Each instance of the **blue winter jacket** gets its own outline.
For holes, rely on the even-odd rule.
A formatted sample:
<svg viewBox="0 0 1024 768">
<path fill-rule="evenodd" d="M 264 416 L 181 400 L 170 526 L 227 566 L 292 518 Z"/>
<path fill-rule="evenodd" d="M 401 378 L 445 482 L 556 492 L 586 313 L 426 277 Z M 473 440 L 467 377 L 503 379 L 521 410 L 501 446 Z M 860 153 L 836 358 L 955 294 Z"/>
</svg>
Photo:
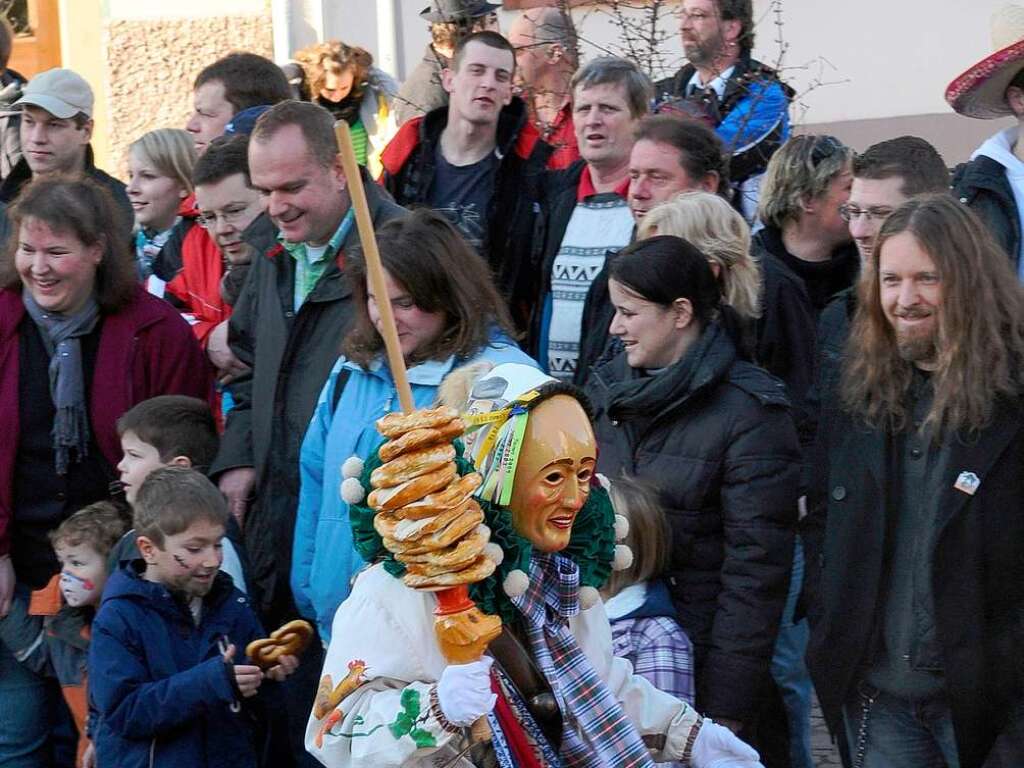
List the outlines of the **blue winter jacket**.
<svg viewBox="0 0 1024 768">
<path fill-rule="evenodd" d="M 293 548 L 291 585 L 295 602 L 302 616 L 315 621 L 325 645 L 330 639 L 331 622 L 338 607 L 348 595 L 352 578 L 364 563 L 354 548 L 347 504 L 340 498 L 341 464 L 352 455 L 368 458 L 383 440 L 374 426 L 378 418 L 399 408 L 396 389 L 388 367 L 382 358 L 374 362 L 368 371 L 343 357 L 334 366 L 321 393 L 299 455 L 301 484 Z M 441 381 L 454 368 L 481 361 L 497 364 L 513 362 L 537 366 L 508 336 L 496 331 L 489 346 L 469 360 L 428 361 L 409 369 L 408 376 L 417 409 L 432 404 Z M 343 369 L 349 372 L 336 408 L 334 390 Z"/>
<path fill-rule="evenodd" d="M 258 703 L 249 698 L 235 713 L 230 708 L 239 697 L 234 684 L 232 666 L 223 662 L 217 643 L 223 639 L 236 646 L 235 663 L 247 663 L 243 653 L 247 643 L 264 635 L 247 597 L 234 587 L 229 577 L 220 572 L 204 602 L 198 627 L 188 608 L 162 585 L 140 577 L 142 560 L 126 563 L 110 577 L 93 624 L 89 656 L 89 698 L 96 717 L 93 735 L 99 768 L 146 768 L 153 766 L 204 768 L 245 768 L 256 765 L 254 710 Z M 271 684 L 265 680 L 260 690 Z"/>
</svg>

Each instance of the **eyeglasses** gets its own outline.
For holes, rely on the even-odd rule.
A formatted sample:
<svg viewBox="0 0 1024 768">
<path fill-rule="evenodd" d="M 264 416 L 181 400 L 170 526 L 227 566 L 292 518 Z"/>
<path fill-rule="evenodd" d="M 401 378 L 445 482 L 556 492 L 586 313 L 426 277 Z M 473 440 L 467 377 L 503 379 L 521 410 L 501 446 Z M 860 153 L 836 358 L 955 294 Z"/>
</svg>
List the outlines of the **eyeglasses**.
<svg viewBox="0 0 1024 768">
<path fill-rule="evenodd" d="M 887 218 L 892 213 L 894 209 L 890 207 L 870 207 L 865 209 L 861 209 L 847 204 L 842 204 L 839 209 L 840 216 L 844 221 L 849 222 L 856 220 L 863 217 L 869 222 L 880 222 Z"/>
<path fill-rule="evenodd" d="M 820 135 L 815 140 L 812 149 L 810 157 L 811 164 L 816 167 L 822 162 L 839 152 L 845 149 L 845 145 L 834 136 L 826 135 Z"/>
<path fill-rule="evenodd" d="M 699 24 L 717 16 L 716 15 L 703 11 L 698 11 L 688 12 L 685 10 L 679 10 L 680 22 L 685 23 L 690 20 L 695 24 Z"/>
<path fill-rule="evenodd" d="M 203 212 L 197 216 L 197 223 L 204 228 L 208 230 L 215 229 L 218 219 L 227 225 L 232 226 L 238 223 L 249 210 L 250 205 L 239 203 L 228 206 L 224 211 L 215 211 Z"/>
</svg>

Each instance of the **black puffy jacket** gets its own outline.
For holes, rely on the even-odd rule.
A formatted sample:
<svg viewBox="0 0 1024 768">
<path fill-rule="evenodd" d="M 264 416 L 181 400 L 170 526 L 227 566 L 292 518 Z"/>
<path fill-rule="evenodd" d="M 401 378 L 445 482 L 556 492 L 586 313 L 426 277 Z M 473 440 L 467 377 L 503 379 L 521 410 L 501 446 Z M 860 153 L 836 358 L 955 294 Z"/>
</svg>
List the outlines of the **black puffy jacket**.
<svg viewBox="0 0 1024 768">
<path fill-rule="evenodd" d="M 800 451 L 783 383 L 752 364 L 739 360 L 732 342 L 719 326 L 712 323 L 681 360 L 653 377 L 629 367 L 624 352 L 594 368 L 585 388 L 595 408 L 595 426 L 600 449 L 597 469 L 612 478 L 626 472 L 656 487 L 672 532 L 671 557 L 667 577 L 681 624 L 696 647 L 697 707 L 708 716 L 746 721 L 758 707 L 757 691 L 768 670 L 789 584 L 800 477 Z"/>
</svg>

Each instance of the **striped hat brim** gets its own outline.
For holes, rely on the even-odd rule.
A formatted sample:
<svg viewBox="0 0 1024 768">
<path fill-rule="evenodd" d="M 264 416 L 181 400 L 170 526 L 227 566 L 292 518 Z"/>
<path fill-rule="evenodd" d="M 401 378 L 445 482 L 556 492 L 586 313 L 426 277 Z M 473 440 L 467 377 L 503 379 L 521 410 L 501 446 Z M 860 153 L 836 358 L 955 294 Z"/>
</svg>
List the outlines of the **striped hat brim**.
<svg viewBox="0 0 1024 768">
<path fill-rule="evenodd" d="M 993 119 L 1013 114 L 1005 98 L 1006 90 L 1014 78 L 1024 67 L 1024 38 L 991 54 L 965 71 L 951 82 L 945 92 L 945 99 L 957 113 L 970 117 L 982 119 Z"/>
</svg>

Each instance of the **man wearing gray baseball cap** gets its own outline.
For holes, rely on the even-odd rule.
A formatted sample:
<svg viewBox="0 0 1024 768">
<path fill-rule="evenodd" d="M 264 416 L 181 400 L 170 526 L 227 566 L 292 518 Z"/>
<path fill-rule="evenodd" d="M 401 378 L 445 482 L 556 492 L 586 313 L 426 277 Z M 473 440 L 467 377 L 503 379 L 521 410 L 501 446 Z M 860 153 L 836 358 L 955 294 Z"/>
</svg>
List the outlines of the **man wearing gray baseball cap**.
<svg viewBox="0 0 1024 768">
<path fill-rule="evenodd" d="M 20 137 L 23 157 L 0 186 L 0 201 L 8 205 L 16 198 L 22 187 L 35 177 L 60 174 L 88 176 L 109 191 L 124 218 L 126 238 L 130 236 L 133 215 L 124 184 L 95 166 L 90 141 L 93 129 L 94 96 L 91 88 L 84 78 L 70 69 L 54 68 L 38 74 L 24 87 L 21 98 L 12 106 L 21 111 Z"/>
</svg>

